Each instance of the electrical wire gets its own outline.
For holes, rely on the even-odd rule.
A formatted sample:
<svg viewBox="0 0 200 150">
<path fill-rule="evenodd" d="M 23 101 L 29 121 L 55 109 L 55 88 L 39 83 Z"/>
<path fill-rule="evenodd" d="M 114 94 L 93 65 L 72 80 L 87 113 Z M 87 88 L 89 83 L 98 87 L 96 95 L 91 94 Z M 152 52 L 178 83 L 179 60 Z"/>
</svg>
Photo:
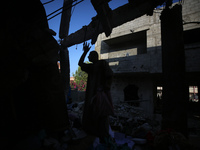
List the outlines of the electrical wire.
<svg viewBox="0 0 200 150">
<path fill-rule="evenodd" d="M 48 17 L 52 15 L 62 9 L 64 8 L 62 7 L 58 9 L 47 15 L 47 17 Z"/>
<path fill-rule="evenodd" d="M 51 0 L 49 1 L 41 4 L 44 5 L 45 5 L 54 1 L 55 0 Z"/>
<path fill-rule="evenodd" d="M 85 0 L 81 0 L 77 2 L 71 6 L 64 9 L 63 8 L 63 7 L 60 8 L 56 10 L 48 15 L 46 16 L 48 17 L 52 15 L 53 15 L 53 16 L 47 19 L 48 21 L 62 13 L 64 11 L 65 11 L 70 8 L 75 6 L 80 3 L 84 1 Z M 63 9 L 62 11 L 54 15 L 53 14 L 59 11 L 59 10 Z M 76 1 L 78 0 L 73 1 L 72 3 Z"/>
<path fill-rule="evenodd" d="M 47 15 L 48 18 L 50 16 L 62 9 L 64 8 L 62 7 L 60 7 L 60 8 Z M 70 3 L 71 4 L 76 1 L 78 0 L 75 0 Z"/>
<path fill-rule="evenodd" d="M 72 11 L 71 12 L 71 16 L 72 16 L 76 6 L 74 6 Z"/>
</svg>

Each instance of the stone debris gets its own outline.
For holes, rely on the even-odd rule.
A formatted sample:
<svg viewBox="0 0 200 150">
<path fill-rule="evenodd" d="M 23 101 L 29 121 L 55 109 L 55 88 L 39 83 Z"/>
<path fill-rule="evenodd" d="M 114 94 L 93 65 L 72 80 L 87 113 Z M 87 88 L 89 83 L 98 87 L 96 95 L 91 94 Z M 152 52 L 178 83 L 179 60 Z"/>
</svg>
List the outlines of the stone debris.
<svg viewBox="0 0 200 150">
<path fill-rule="evenodd" d="M 156 132 L 160 130 L 160 125 L 158 121 L 152 120 L 145 114 L 143 109 L 138 107 L 133 106 L 126 103 L 122 103 L 118 104 L 114 104 L 114 110 L 115 114 L 112 116 L 110 116 L 110 134 L 116 145 L 116 146 L 125 148 L 126 144 L 127 148 L 131 149 L 136 145 L 134 144 L 139 144 L 139 145 L 148 143 L 147 137 L 150 135 L 151 138 Z M 84 102 L 81 102 L 77 103 L 73 103 L 69 105 L 68 106 L 68 113 L 72 128 L 78 128 L 74 131 L 79 130 L 77 131 L 81 132 L 81 120 Z M 98 138 L 94 138 L 93 145 L 93 149 L 101 149 L 105 148 L 105 145 L 101 145 Z"/>
<path fill-rule="evenodd" d="M 145 114 L 143 109 L 127 104 L 128 103 L 115 104 L 114 107 L 115 114 L 112 116 L 110 116 L 110 128 L 109 132 L 110 134 L 110 138 L 104 140 L 107 142 L 103 144 L 101 144 L 99 138 L 94 136 L 88 135 L 82 130 L 81 121 L 82 114 L 84 102 L 77 103 L 73 103 L 68 106 L 68 112 L 71 128 L 71 130 L 66 130 L 63 136 L 60 141 L 50 138 L 45 139 L 44 145 L 46 149 L 45 150 L 78 150 L 127 150 L 156 150 L 160 148 L 163 144 L 162 140 L 166 137 L 172 134 L 176 134 L 176 132 L 170 131 L 171 132 L 165 131 L 161 131 L 159 122 L 150 118 Z M 185 146 L 190 147 L 190 144 L 185 141 L 182 142 Z M 178 143 L 176 143 L 176 147 L 180 147 Z M 174 145 L 168 145 L 173 148 Z M 178 138 L 179 140 L 183 138 Z"/>
<path fill-rule="evenodd" d="M 144 112 L 145 111 L 141 108 L 129 105 L 130 104 L 123 103 L 121 104 L 115 104 L 114 106 L 115 116 L 110 116 L 110 124 L 113 130 L 115 130 L 123 133 L 130 136 L 140 138 L 145 138 L 145 135 L 149 132 L 155 133 L 155 132 L 160 130 L 160 125 L 158 121 L 150 119 Z"/>
<path fill-rule="evenodd" d="M 110 116 L 110 125 L 113 131 L 115 131 L 120 132 L 133 137 L 140 138 L 144 138 L 147 133 L 150 132 L 154 133 L 160 130 L 160 126 L 159 122 L 150 118 L 145 114 L 143 109 L 138 107 L 132 106 L 126 103 L 121 103 L 119 104 L 114 104 L 114 113 L 116 113 L 112 116 Z M 72 126 L 79 127 L 81 126 L 81 120 L 84 102 L 80 102 L 78 103 L 73 103 L 69 105 L 68 106 L 68 112 L 70 121 Z"/>
</svg>

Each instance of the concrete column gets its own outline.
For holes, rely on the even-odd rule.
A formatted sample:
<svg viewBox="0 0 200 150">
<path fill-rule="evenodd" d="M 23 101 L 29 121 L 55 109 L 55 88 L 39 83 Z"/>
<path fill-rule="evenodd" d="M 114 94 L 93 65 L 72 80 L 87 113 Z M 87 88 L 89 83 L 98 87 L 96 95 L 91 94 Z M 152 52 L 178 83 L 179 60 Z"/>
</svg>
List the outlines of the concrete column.
<svg viewBox="0 0 200 150">
<path fill-rule="evenodd" d="M 65 95 L 65 99 L 67 99 L 68 91 L 69 91 L 70 81 L 70 70 L 69 57 L 69 53 L 68 48 L 62 45 L 61 44 L 60 54 L 60 58 L 61 76 L 62 78 L 64 91 Z M 65 41 L 65 40 L 68 35 L 70 22 L 71 16 L 71 12 L 73 0 L 64 0 L 62 13 L 60 27 L 59 34 L 59 38 Z"/>
<path fill-rule="evenodd" d="M 163 116 L 162 124 L 162 128 L 165 129 L 169 128 L 174 130 L 183 134 L 187 137 L 187 109 L 186 109 L 188 97 L 187 96 L 187 88 L 185 82 L 185 57 L 183 37 L 182 13 L 182 5 L 175 5 L 172 9 L 167 8 L 162 12 L 161 17 L 161 31 L 162 47 L 162 51 L 163 85 L 163 109 L 162 118 Z"/>
</svg>

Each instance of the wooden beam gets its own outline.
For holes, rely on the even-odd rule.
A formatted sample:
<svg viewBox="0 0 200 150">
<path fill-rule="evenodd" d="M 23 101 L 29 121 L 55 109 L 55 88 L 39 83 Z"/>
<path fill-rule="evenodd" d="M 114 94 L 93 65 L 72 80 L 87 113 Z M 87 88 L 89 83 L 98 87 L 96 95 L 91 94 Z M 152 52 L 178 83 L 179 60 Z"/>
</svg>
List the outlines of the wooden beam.
<svg viewBox="0 0 200 150">
<path fill-rule="evenodd" d="M 130 3 L 128 3 L 122 6 L 117 8 L 118 9 L 113 10 L 112 14 L 113 22 L 113 28 L 114 28 L 123 24 L 129 21 L 133 20 L 146 14 L 151 14 L 155 7 L 162 5 L 165 0 L 144 0 L 141 2 L 137 1 L 137 3 L 134 3 L 134 1 Z M 65 41 L 63 41 L 62 45 L 65 46 L 69 47 L 75 45 L 75 44 L 79 44 L 85 41 L 85 40 L 89 40 L 92 39 L 92 44 L 94 44 L 95 43 L 98 36 L 100 34 L 104 32 L 103 28 L 98 18 L 96 16 L 90 23 L 88 26 L 84 26 L 79 30 L 74 33 L 71 34 L 67 37 L 66 37 Z M 86 29 L 87 27 L 87 31 Z M 85 33 L 86 31 L 86 35 Z"/>
</svg>

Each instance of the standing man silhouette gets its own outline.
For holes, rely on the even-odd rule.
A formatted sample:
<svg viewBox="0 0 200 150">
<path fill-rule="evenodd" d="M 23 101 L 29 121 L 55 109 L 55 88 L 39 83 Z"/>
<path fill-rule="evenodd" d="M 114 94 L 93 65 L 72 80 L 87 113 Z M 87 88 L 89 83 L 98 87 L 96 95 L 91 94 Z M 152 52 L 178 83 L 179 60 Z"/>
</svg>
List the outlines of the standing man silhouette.
<svg viewBox="0 0 200 150">
<path fill-rule="evenodd" d="M 84 63 L 84 58 L 85 60 L 86 55 L 90 49 L 89 44 L 85 43 L 84 42 L 83 49 L 84 51 L 78 63 L 82 70 L 89 74 L 88 75 L 88 76 L 86 92 L 85 101 L 82 120 L 83 129 L 89 134 L 91 134 L 99 137 L 100 138 L 100 142 L 104 142 L 104 138 L 109 137 L 109 123 L 108 116 L 113 114 L 113 107 L 110 92 L 111 85 L 113 73 L 107 62 L 104 60 L 99 60 L 98 57 L 98 53 L 95 51 L 91 51 L 88 57 L 91 63 L 88 64 Z"/>
</svg>

